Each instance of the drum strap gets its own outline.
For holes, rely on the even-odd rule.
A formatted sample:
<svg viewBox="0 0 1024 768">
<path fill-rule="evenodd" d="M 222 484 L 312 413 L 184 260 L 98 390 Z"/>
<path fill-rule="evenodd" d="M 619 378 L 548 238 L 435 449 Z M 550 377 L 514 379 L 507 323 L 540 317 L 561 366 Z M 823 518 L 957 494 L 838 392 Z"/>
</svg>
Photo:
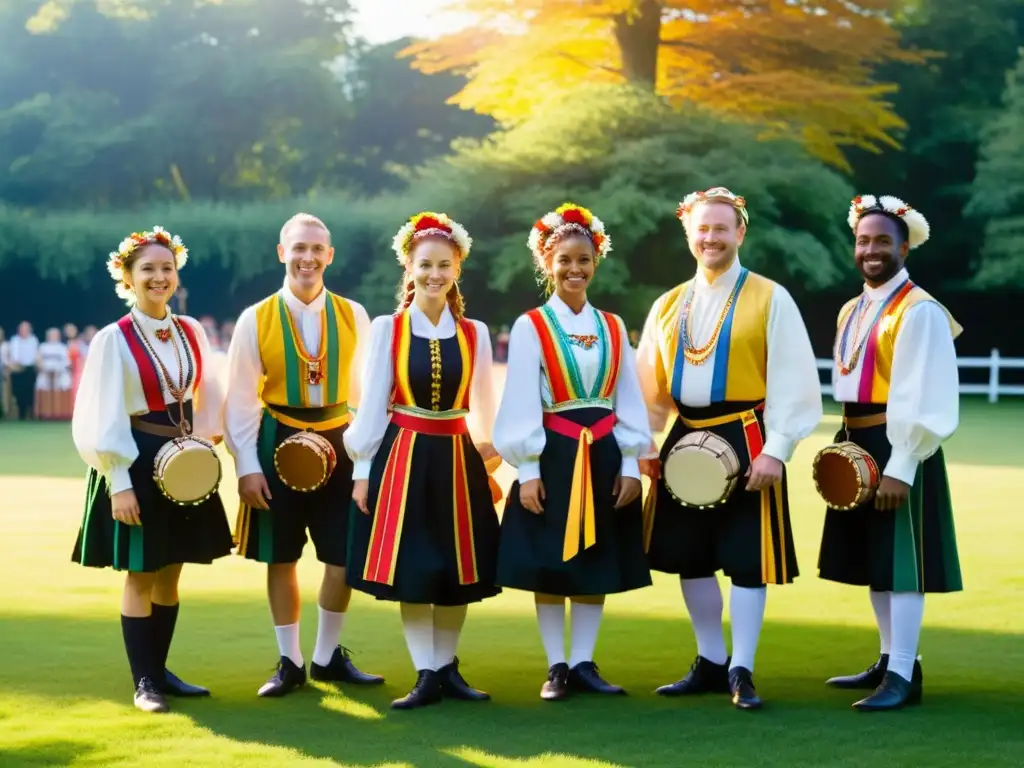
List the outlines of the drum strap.
<svg viewBox="0 0 1024 768">
<path fill-rule="evenodd" d="M 264 404 L 265 408 L 275 420 L 286 426 L 301 430 L 310 429 L 319 432 L 332 430 L 348 424 L 351 419 L 351 414 L 344 403 L 338 406 L 331 406 L 331 411 L 343 409 L 343 414 L 321 421 L 312 421 L 296 418 L 280 411 L 268 404 Z M 310 409 L 311 413 L 322 409 Z"/>
<path fill-rule="evenodd" d="M 563 546 L 563 561 L 567 562 L 579 553 L 581 533 L 584 540 L 584 550 L 596 544 L 596 525 L 590 456 L 590 444 L 611 434 L 617 420 L 614 413 L 610 413 L 589 427 L 585 427 L 557 414 L 548 412 L 543 415 L 544 427 L 568 438 L 578 440 Z"/>
<path fill-rule="evenodd" d="M 157 436 L 174 438 L 183 436 L 180 428 L 173 426 L 150 423 L 133 415 L 130 419 L 130 425 L 133 430 L 146 434 Z"/>
<path fill-rule="evenodd" d="M 453 468 L 453 517 L 454 539 L 460 586 L 479 582 L 465 456 L 465 443 L 461 436 L 469 432 L 464 415 L 453 418 L 434 418 L 393 410 L 390 421 L 400 429 L 388 457 L 377 498 L 363 579 L 393 586 L 404 520 L 414 444 L 418 435 L 452 436 Z"/>
<path fill-rule="evenodd" d="M 885 412 L 862 416 L 846 416 L 844 412 L 843 421 L 845 429 L 867 429 L 883 425 L 887 423 L 887 416 Z"/>
</svg>

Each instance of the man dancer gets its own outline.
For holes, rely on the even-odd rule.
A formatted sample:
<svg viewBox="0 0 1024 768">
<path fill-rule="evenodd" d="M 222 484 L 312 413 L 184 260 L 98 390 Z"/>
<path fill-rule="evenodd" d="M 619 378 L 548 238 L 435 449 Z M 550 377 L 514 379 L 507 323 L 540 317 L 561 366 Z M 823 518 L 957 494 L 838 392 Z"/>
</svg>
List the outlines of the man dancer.
<svg viewBox="0 0 1024 768">
<path fill-rule="evenodd" d="M 315 680 L 370 684 L 383 683 L 383 678 L 359 672 L 338 642 L 351 594 L 345 575 L 348 522 L 353 467 L 342 444 L 342 434 L 349 420 L 349 406 L 358 403 L 362 346 L 369 337 L 370 322 L 363 306 L 325 290 L 322 272 L 334 260 L 329 231 L 322 221 L 308 214 L 296 214 L 282 228 L 277 253 L 286 270 L 282 289 L 241 313 L 229 347 L 225 440 L 235 460 L 241 508 L 235 534 L 240 555 L 268 564 L 268 595 L 281 658 L 274 676 L 259 689 L 259 696 L 283 696 L 307 681 L 299 634 L 300 600 L 296 567 L 306 542 L 306 529 L 325 568 L 318 601 L 318 632 L 309 675 Z M 296 491 L 284 484 L 275 468 L 274 451 L 289 436 L 309 428 L 331 441 L 338 463 L 325 485 L 311 492 Z"/>
<path fill-rule="evenodd" d="M 959 377 L 954 341 L 962 329 L 941 305 L 911 281 L 904 265 L 908 252 L 927 241 L 931 229 L 923 215 L 895 197 L 862 195 L 854 199 L 847 220 L 855 235 L 854 263 L 864 278 L 863 292 L 844 306 L 839 315 L 833 375 L 835 399 L 843 404 L 843 428 L 835 440 L 851 440 L 873 455 L 882 476 L 874 498 L 851 510 L 827 510 L 818 569 L 822 579 L 868 587 L 880 635 L 880 658 L 862 673 L 827 680 L 836 688 L 875 690 L 852 706 L 861 711 L 890 710 L 921 701 L 923 679 L 917 652 L 926 592 L 956 592 L 962 588 L 950 495 L 941 445 L 957 429 L 959 412 Z"/>
<path fill-rule="evenodd" d="M 816 360 L 800 313 L 788 292 L 777 284 L 740 266 L 738 255 L 749 221 L 744 199 L 721 187 L 690 194 L 677 209 L 698 267 L 695 277 L 657 299 L 645 324 L 637 355 L 638 370 L 651 417 L 652 433 L 662 430 L 670 410 L 678 414 L 660 453 L 662 462 L 681 437 L 696 430 L 706 430 L 727 441 L 736 453 L 741 473 L 737 486 L 724 503 L 713 509 L 687 508 L 674 499 L 656 468 L 648 469 L 657 478 L 647 504 L 650 567 L 680 576 L 684 599 L 694 627 L 698 654 L 686 678 L 658 689 L 659 695 L 674 696 L 711 692 L 729 693 L 736 708 L 753 710 L 762 706 L 753 683 L 754 659 L 765 612 L 766 583 L 790 584 L 798 574 L 789 516 L 785 466 L 798 442 L 814 431 L 823 413 Z M 723 602 L 716 575 L 719 569 L 731 578 L 732 657 L 727 656 L 722 629 Z"/>
</svg>

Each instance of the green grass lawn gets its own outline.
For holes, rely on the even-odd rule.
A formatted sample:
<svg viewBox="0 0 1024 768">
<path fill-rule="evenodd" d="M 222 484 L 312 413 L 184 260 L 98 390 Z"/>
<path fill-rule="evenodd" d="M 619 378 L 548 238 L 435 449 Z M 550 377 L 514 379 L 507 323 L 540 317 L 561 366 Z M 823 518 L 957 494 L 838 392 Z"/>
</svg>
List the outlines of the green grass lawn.
<svg viewBox="0 0 1024 768">
<path fill-rule="evenodd" d="M 814 568 L 823 513 L 809 477 L 810 460 L 836 429 L 836 411 L 830 411 L 820 430 L 800 447 L 790 466 L 796 540 L 802 574 L 793 586 L 770 588 L 766 621 L 757 660 L 756 682 L 767 707 L 757 714 L 734 711 L 725 697 L 665 701 L 652 690 L 683 675 L 696 651 L 676 580 L 659 574 L 650 589 L 610 598 L 596 658 L 607 678 L 628 688 L 629 698 L 578 697 L 553 705 L 538 699 L 546 667 L 529 596 L 510 592 L 471 609 L 460 651 L 465 676 L 495 697 L 489 704 L 449 702 L 421 711 L 392 712 L 388 702 L 407 691 L 415 676 L 402 639 L 396 606 L 355 596 L 343 640 L 362 669 L 387 676 L 386 687 L 367 690 L 312 685 L 283 700 L 259 700 L 255 691 L 272 672 L 278 655 L 265 598 L 263 567 L 232 557 L 209 567 L 186 567 L 182 582 L 182 611 L 169 665 L 184 678 L 213 688 L 212 700 L 172 701 L 173 713 L 154 717 L 134 710 L 118 620 L 121 578 L 109 571 L 84 570 L 69 561 L 79 518 L 85 471 L 72 446 L 68 425 L 0 425 L 0 766 L 383 766 L 520 768 L 538 766 L 922 766 L 1024 766 L 1024 642 L 1021 496 L 1024 492 L 1024 402 L 989 404 L 964 400 L 960 432 L 947 445 L 966 592 L 927 598 L 921 651 L 925 677 L 924 706 L 898 713 L 867 715 L 849 709 L 854 696 L 824 687 L 825 677 L 859 670 L 877 656 L 877 637 L 865 591 L 819 581 Z M 315 634 L 315 600 L 319 569 L 310 551 L 300 567 L 304 591 L 303 646 L 308 662 Z M 237 504 L 233 487 L 224 488 L 229 510 Z"/>
</svg>

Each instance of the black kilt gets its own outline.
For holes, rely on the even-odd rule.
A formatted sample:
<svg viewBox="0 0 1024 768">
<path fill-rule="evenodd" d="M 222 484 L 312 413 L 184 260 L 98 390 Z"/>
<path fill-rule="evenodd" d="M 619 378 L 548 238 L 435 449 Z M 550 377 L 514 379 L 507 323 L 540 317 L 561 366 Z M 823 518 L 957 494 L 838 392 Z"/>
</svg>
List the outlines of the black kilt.
<svg viewBox="0 0 1024 768">
<path fill-rule="evenodd" d="M 350 512 L 347 581 L 353 588 L 382 600 L 455 606 L 481 601 L 502 592 L 494 583 L 499 527 L 483 460 L 467 434 L 454 436 L 417 433 L 412 447 L 404 516 L 392 585 L 367 580 L 364 574 L 374 522 L 374 513 L 389 455 L 400 430 L 394 423 L 390 423 L 372 462 L 367 503 L 370 514 L 364 514 L 352 503 Z M 471 584 L 460 584 L 455 540 L 453 440 L 463 441 L 475 557 L 478 580 Z"/>
<path fill-rule="evenodd" d="M 280 422 L 265 409 L 258 439 L 259 460 L 272 498 L 268 502 L 269 510 L 255 509 L 241 504 L 236 530 L 239 552 L 248 559 L 268 564 L 292 563 L 300 560 L 307 540 L 307 529 L 319 562 L 340 567 L 346 566 L 346 557 L 349 505 L 351 501 L 353 465 L 343 445 L 343 434 L 348 425 L 316 432 L 331 443 L 336 453 L 337 465 L 324 486 L 310 492 L 294 491 L 281 481 L 274 464 L 274 450 L 287 438 L 303 430 Z M 274 406 L 283 415 L 306 421 L 325 420 L 337 413 L 339 409 L 303 409 Z"/>
<path fill-rule="evenodd" d="M 758 587 L 767 583 L 790 584 L 799 574 L 789 510 L 787 471 L 784 465 L 780 489 L 771 488 L 759 493 L 745 490 L 745 475 L 751 463 L 741 422 L 738 418 L 732 422 L 706 429 L 727 441 L 736 452 L 740 466 L 738 482 L 729 499 L 721 506 L 710 509 L 685 508 L 670 495 L 662 476 L 651 491 L 656 497 L 647 559 L 652 569 L 690 579 L 711 577 L 720 569 L 739 587 Z M 665 461 L 671 449 L 679 439 L 694 430 L 684 424 L 682 418 L 695 421 L 742 413 L 755 407 L 757 402 L 734 402 L 716 403 L 704 408 L 687 408 L 676 402 L 681 417 L 676 419 L 661 449 L 661 461 Z M 763 440 L 764 436 L 763 411 L 755 411 Z M 766 562 L 762 551 L 769 547 L 772 558 Z M 763 495 L 767 499 L 768 507 L 763 509 Z"/>
<path fill-rule="evenodd" d="M 859 586 L 867 586 L 876 591 L 949 593 L 963 590 L 951 498 L 942 448 L 938 452 L 920 464 L 907 502 L 900 509 L 883 511 L 875 509 L 873 500 L 851 510 L 826 509 L 818 566 L 821 579 Z M 877 463 L 880 473 L 884 470 L 892 449 L 887 437 L 885 424 L 864 428 L 850 429 L 849 439 L 870 453 Z M 845 404 L 844 413 L 852 417 L 861 417 L 884 412 L 886 406 L 874 404 Z M 835 435 L 836 442 L 846 440 L 846 430 L 842 429 Z"/>
<path fill-rule="evenodd" d="M 541 478 L 545 489 L 544 514 L 538 515 L 522 507 L 518 479 L 511 487 L 502 519 L 497 582 L 503 587 L 564 596 L 606 595 L 638 589 L 653 584 L 643 549 L 642 501 L 639 497 L 622 509 L 614 509 L 613 483 L 621 471 L 622 454 L 612 433 L 590 445 L 594 501 L 596 544 L 585 550 L 581 542 L 579 553 L 567 562 L 563 562 L 563 545 L 578 441 L 546 428 L 545 446 L 540 458 Z M 591 407 L 561 411 L 559 415 L 583 426 L 590 426 L 610 414 L 607 409 Z"/>
<path fill-rule="evenodd" d="M 72 561 L 88 567 L 111 567 L 116 570 L 135 572 L 155 572 L 167 566 L 185 563 L 208 564 L 231 553 L 232 535 L 219 492 L 195 506 L 181 506 L 165 497 L 154 480 L 154 461 L 157 453 L 171 438 L 151 434 L 133 429 L 132 434 L 140 454 L 129 470 L 140 513 L 141 526 L 130 526 L 114 520 L 107 480 L 91 467 L 88 472 L 86 498 L 83 519 L 73 550 Z M 173 426 L 167 413 L 148 413 L 140 419 L 158 426 Z M 191 402 L 186 404 L 186 418 L 191 419 Z"/>
</svg>

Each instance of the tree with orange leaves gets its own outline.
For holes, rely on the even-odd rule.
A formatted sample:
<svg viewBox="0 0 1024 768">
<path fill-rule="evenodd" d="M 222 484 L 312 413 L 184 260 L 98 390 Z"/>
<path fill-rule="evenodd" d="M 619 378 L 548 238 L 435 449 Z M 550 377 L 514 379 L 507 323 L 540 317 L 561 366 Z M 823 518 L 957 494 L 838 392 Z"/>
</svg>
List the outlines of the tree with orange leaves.
<svg viewBox="0 0 1024 768">
<path fill-rule="evenodd" d="M 539 102 L 538 93 L 569 92 L 581 83 L 626 82 L 647 86 L 675 105 L 699 102 L 722 117 L 762 125 L 764 136 L 797 138 L 814 156 L 848 170 L 842 148 L 858 147 L 874 151 L 899 145 L 892 135 L 906 126 L 885 99 L 896 87 L 871 81 L 873 68 L 887 61 L 922 62 L 925 54 L 903 50 L 887 15 L 899 4 L 893 0 L 572 0 L 456 0 L 447 7 L 476 19 L 474 26 L 430 41 L 420 41 L 402 51 L 423 72 L 453 71 L 466 73 L 471 80 L 451 101 L 507 122 L 529 117 Z"/>
</svg>

